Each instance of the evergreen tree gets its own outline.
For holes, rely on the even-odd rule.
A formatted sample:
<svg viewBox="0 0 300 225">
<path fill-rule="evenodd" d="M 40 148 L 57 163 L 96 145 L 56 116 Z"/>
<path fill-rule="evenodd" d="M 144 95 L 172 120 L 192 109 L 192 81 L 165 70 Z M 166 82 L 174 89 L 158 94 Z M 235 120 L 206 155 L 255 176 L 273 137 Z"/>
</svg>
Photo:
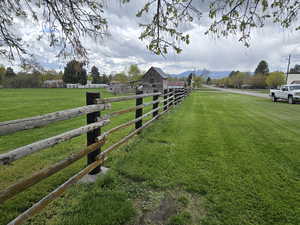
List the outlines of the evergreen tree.
<svg viewBox="0 0 300 225">
<path fill-rule="evenodd" d="M 66 67 L 64 69 L 63 81 L 66 83 L 74 83 L 72 84 L 79 83 L 85 85 L 87 82 L 87 73 L 85 69 L 83 67 L 84 64 L 75 60 L 71 60 L 73 61 L 68 62 Z"/>
<path fill-rule="evenodd" d="M 107 84 L 111 83 L 110 82 L 109 77 L 106 76 L 106 74 L 103 74 L 102 79 L 102 83 Z"/>
<path fill-rule="evenodd" d="M 207 85 L 211 84 L 211 78 L 209 76 L 206 81 L 206 84 L 209 84 Z"/>
<path fill-rule="evenodd" d="M 7 67 L 5 75 L 6 78 L 12 78 L 16 76 L 15 72 L 14 71 L 11 67 Z"/>
<path fill-rule="evenodd" d="M 187 85 L 190 86 L 191 86 L 192 81 L 193 77 L 194 74 L 192 73 L 190 73 L 187 79 Z"/>
<path fill-rule="evenodd" d="M 78 72 L 79 78 L 79 83 L 83 85 L 86 85 L 87 83 L 87 71 L 84 69 L 83 68 L 79 74 Z"/>
<path fill-rule="evenodd" d="M 95 66 L 94 65 L 91 69 L 92 82 L 93 84 L 97 84 L 102 83 L 101 80 L 100 74 L 98 68 Z"/>
<path fill-rule="evenodd" d="M 255 70 L 255 74 L 260 74 L 267 75 L 269 72 L 268 63 L 264 60 L 260 61 L 260 62 Z"/>
</svg>

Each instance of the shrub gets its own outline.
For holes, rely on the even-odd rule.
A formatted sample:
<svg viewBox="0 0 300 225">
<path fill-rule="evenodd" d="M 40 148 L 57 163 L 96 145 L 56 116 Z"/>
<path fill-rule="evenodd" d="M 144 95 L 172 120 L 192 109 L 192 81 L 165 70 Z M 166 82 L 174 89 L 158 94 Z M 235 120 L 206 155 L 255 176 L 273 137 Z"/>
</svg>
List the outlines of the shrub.
<svg viewBox="0 0 300 225">
<path fill-rule="evenodd" d="M 270 73 L 268 77 L 267 76 L 266 81 L 267 85 L 271 88 L 275 88 L 279 86 L 284 84 L 285 82 L 285 76 L 283 72 L 273 72 L 271 73 Z"/>
</svg>

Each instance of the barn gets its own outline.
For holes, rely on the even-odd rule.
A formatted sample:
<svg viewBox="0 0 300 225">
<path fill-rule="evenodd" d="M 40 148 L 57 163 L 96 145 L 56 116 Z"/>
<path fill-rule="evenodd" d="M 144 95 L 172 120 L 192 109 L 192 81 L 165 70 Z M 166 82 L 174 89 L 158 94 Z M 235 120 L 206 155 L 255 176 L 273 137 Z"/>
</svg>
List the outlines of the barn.
<svg viewBox="0 0 300 225">
<path fill-rule="evenodd" d="M 155 90 L 163 92 L 164 89 L 167 89 L 168 85 L 167 84 L 168 75 L 162 71 L 163 70 L 157 67 L 151 67 L 144 75 L 142 79 L 141 78 L 141 83 L 143 87 L 143 92 L 146 93 L 152 92 Z"/>
</svg>

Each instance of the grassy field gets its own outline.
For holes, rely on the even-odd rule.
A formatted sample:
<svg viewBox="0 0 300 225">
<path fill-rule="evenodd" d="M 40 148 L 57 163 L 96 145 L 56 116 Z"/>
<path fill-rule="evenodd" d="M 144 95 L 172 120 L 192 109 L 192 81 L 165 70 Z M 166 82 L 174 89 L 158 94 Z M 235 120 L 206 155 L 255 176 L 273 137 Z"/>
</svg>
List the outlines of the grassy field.
<svg viewBox="0 0 300 225">
<path fill-rule="evenodd" d="M 296 225 L 300 224 L 300 138 L 300 109 L 299 105 L 289 105 L 285 103 L 273 103 L 269 100 L 254 97 L 225 93 L 194 92 L 185 102 L 152 125 L 126 146 L 112 156 L 106 164 L 110 169 L 109 173 L 102 177 L 93 185 L 77 185 L 70 189 L 64 196 L 53 203 L 42 213 L 30 220 L 28 224 L 110 225 L 133 224 L 137 225 L 156 224 L 173 225 L 196 224 L 214 225 L 257 224 Z M 0 184 L 2 188 L 14 180 L 26 175 L 33 167 L 38 169 L 77 149 L 84 144 L 84 136 L 69 143 L 33 155 L 31 159 L 25 159 L 15 163 L 10 169 L 1 168 L 0 173 L 1 179 Z M 26 91 L 20 91 L 19 96 L 23 101 L 17 109 L 10 100 L 0 104 L 6 106 L 0 114 L 8 113 L 15 109 L 14 115 L 8 115 L 0 120 L 14 119 L 19 117 L 36 103 L 46 101 L 42 109 L 32 108 L 36 112 L 43 110 L 53 97 L 53 107 L 62 107 L 54 110 L 73 107 L 84 103 L 83 90 L 72 90 L 60 98 L 56 90 L 49 96 L 49 90 L 42 90 L 38 95 L 35 89 L 31 94 L 32 103 L 26 101 Z M 82 161 L 29 191 L 23 193 L 0 208 L 0 224 L 6 221 L 29 205 L 23 201 L 33 201 L 61 182 L 78 168 L 83 167 Z M 80 123 L 84 124 L 84 119 L 78 119 L 65 124 L 67 122 L 57 123 L 60 130 L 50 127 L 46 134 L 37 129 L 24 138 L 26 132 L 1 138 L 1 151 L 33 141 L 33 139 L 51 135 L 71 127 L 77 127 Z M 71 100 L 65 105 L 59 105 L 59 99 L 66 99 L 67 95 Z M 1 102 L 7 94 L 8 90 L 0 90 Z M 47 92 L 43 100 L 43 91 Z"/>
<path fill-rule="evenodd" d="M 99 89 L 4 89 L 0 89 L 0 121 L 18 119 L 81 106 L 85 106 L 85 93 L 88 91 L 93 92 L 99 92 Z M 6 167 L 0 167 L 0 190 L 14 183 L 21 178 L 26 177 L 42 168 L 47 167 L 60 160 L 68 156 L 73 152 L 77 152 L 86 146 L 86 134 L 71 140 L 31 155 L 15 162 L 11 165 Z M 45 180 L 26 191 L 18 195 L 17 198 L 7 201 L 4 205 L 0 205 L 0 225 L 12 219 L 34 202 L 42 197 L 77 172 L 86 165 L 86 159 L 82 159 L 75 163 L 71 166 Z M 15 148 L 49 137 L 53 136 L 72 129 L 77 128 L 86 124 L 86 119 L 84 115 L 70 120 L 58 122 L 45 127 L 31 130 L 18 132 L 12 135 L 8 135 L 0 137 L 0 153 L 6 152 Z M 134 118 L 134 113 L 129 113 L 112 120 L 112 123 L 103 128 L 103 131 Z M 133 129 L 127 128 L 112 135 L 109 139 L 108 143 L 105 147 L 115 142 Z M 130 107 L 135 105 L 135 101 L 128 101 L 113 104 L 111 111 L 116 111 Z M 112 95 L 103 89 L 101 92 L 101 97 L 112 97 Z M 151 107 L 147 107 L 144 111 L 149 111 Z M 144 101 L 151 101 L 150 97 Z M 105 110 L 104 114 L 110 111 Z"/>
<path fill-rule="evenodd" d="M 240 89 L 245 91 L 256 92 L 260 93 L 269 94 L 270 93 L 270 89 Z"/>
</svg>

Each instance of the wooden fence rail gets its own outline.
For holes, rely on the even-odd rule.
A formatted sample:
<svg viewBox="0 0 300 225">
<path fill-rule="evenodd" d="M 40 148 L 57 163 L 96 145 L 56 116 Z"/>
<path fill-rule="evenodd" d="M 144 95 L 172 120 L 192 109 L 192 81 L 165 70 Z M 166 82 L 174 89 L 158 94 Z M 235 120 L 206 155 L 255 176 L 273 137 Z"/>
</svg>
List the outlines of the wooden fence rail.
<svg viewBox="0 0 300 225">
<path fill-rule="evenodd" d="M 150 124 L 183 100 L 191 91 L 187 89 L 169 89 L 162 92 L 157 92 L 144 94 L 140 91 L 135 95 L 101 99 L 99 93 L 87 93 L 87 106 L 80 107 L 76 108 L 24 119 L 9 121 L 0 123 L 0 135 L 4 135 L 23 130 L 44 126 L 54 122 L 68 119 L 82 115 L 87 115 L 87 125 L 81 127 L 61 134 L 20 147 L 6 153 L 0 154 L 0 165 L 8 165 L 14 161 L 39 151 L 43 149 L 51 147 L 64 141 L 69 140 L 82 134 L 87 134 L 87 147 L 78 152 L 70 154 L 68 157 L 50 166 L 42 169 L 26 178 L 20 180 L 0 192 L 0 204 L 43 180 L 67 167 L 85 156 L 88 158 L 88 165 L 82 170 L 32 206 L 9 223 L 10 225 L 22 223 L 31 216 L 42 210 L 48 204 L 62 194 L 66 189 L 88 173 L 92 174 L 101 171 L 100 166 L 105 160 L 109 152 L 113 151 L 133 137 Z M 103 151 L 99 148 L 104 145 L 111 134 L 135 124 L 135 130 L 130 133 L 117 142 L 113 144 Z M 129 112 L 135 112 L 136 116 L 134 119 L 114 127 L 101 134 L 101 128 L 109 123 L 112 118 L 116 117 Z M 106 114 L 101 116 L 99 111 L 104 111 L 111 108 L 111 103 L 132 100 L 136 98 L 136 106 Z M 152 109 L 143 115 L 143 108 L 152 105 Z M 143 103 L 143 98 L 152 97 L 152 101 Z M 144 118 L 151 116 L 153 117 L 143 124 Z"/>
<path fill-rule="evenodd" d="M 97 128 L 101 127 L 109 123 L 111 121 L 107 120 L 102 120 L 102 121 L 94 123 L 75 129 L 56 136 L 39 141 L 33 143 L 25 146 L 20 147 L 14 150 L 7 152 L 9 153 L 0 154 L 0 165 L 5 165 L 10 163 L 16 160 L 24 157 L 28 155 L 46 148 L 52 147 L 55 145 L 60 143 L 71 139 L 80 135 L 96 129 Z"/>
<path fill-rule="evenodd" d="M 85 115 L 93 112 L 105 110 L 110 108 L 110 104 L 95 104 L 97 105 L 92 105 L 80 107 L 72 109 L 60 111 L 43 115 L 39 116 L 22 119 L 17 120 L 13 120 L 4 122 L 0 122 L 0 136 L 8 134 L 17 132 L 18 131 L 30 129 L 44 126 L 57 121 L 60 121 L 69 119 L 83 115 Z"/>
</svg>

